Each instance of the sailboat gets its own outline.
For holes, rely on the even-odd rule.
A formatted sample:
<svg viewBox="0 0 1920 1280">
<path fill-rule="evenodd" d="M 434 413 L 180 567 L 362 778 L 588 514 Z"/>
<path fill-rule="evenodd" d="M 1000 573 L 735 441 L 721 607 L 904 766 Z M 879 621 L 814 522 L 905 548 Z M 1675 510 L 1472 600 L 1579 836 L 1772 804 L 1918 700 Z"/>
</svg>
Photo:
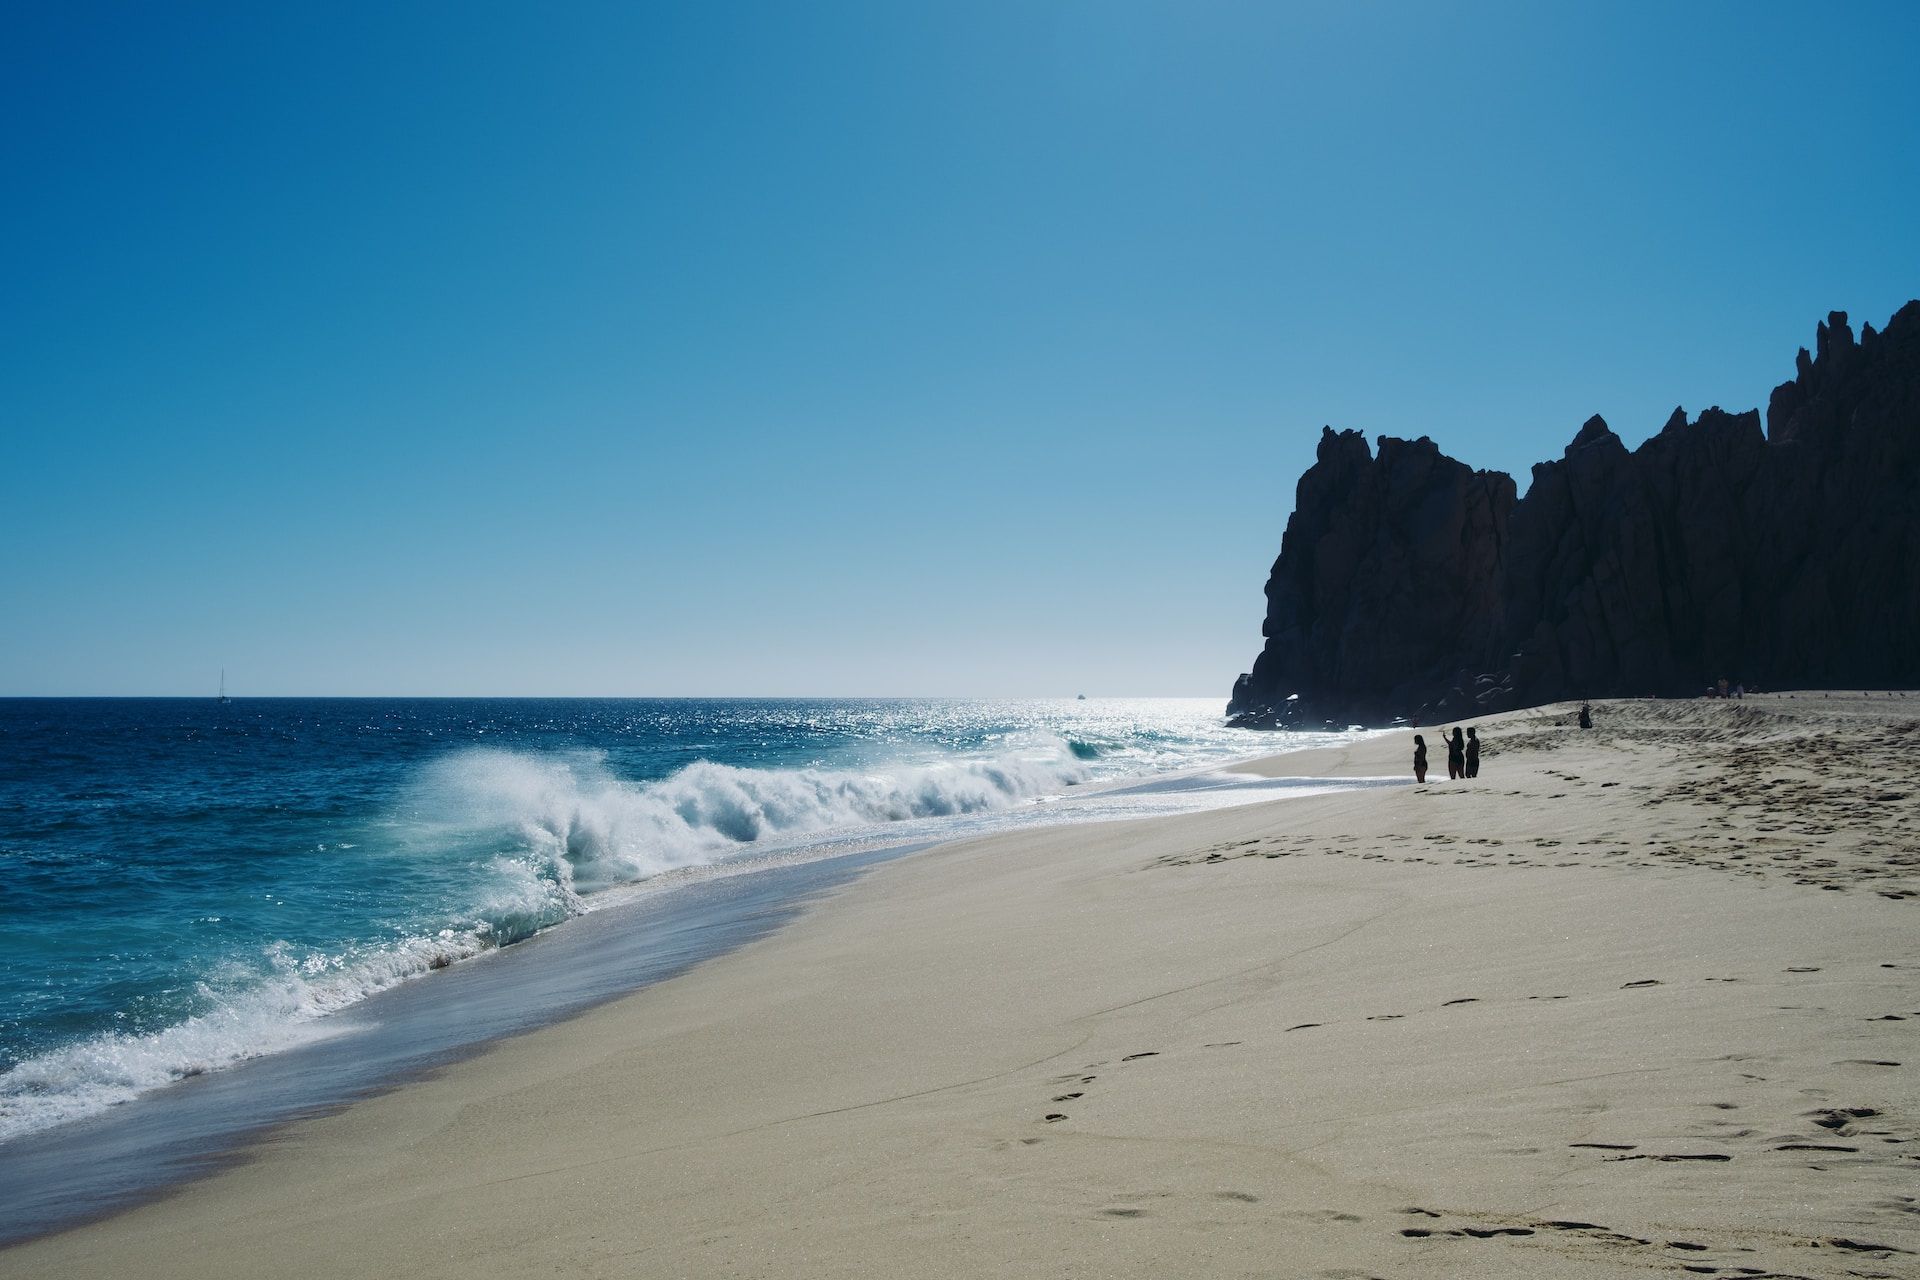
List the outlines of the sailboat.
<svg viewBox="0 0 1920 1280">
<path fill-rule="evenodd" d="M 220 677 L 219 692 L 217 700 L 218 704 L 222 705 L 226 705 L 230 703 L 230 699 L 225 691 L 225 671 L 222 667 Z"/>
</svg>

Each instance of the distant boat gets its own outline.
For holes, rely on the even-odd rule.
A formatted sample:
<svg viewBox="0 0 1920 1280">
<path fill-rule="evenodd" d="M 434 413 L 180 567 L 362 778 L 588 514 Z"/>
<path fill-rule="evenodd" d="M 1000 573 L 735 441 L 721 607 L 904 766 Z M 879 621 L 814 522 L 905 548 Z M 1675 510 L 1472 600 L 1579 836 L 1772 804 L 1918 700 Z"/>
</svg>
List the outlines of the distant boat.
<svg viewBox="0 0 1920 1280">
<path fill-rule="evenodd" d="M 1077 700 L 1086 700 L 1086 695 L 1083 693 L 1077 695 Z"/>
<path fill-rule="evenodd" d="M 225 691 L 225 677 L 224 666 L 221 670 L 218 696 L 217 701 L 219 705 L 226 705 L 230 703 L 230 699 Z"/>
</svg>

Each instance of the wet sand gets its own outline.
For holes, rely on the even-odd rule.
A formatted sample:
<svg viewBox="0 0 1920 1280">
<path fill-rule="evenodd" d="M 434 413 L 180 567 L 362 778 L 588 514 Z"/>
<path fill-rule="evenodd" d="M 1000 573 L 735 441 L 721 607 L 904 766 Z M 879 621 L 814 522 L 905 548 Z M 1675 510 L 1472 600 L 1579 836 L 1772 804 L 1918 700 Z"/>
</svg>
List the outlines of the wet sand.
<svg viewBox="0 0 1920 1280">
<path fill-rule="evenodd" d="M 241 1164 L 154 1204 L 0 1254 L 7 1276 L 902 1275 L 1617 1276 L 1655 1271 L 1721 1275 L 1906 1276 L 1920 1267 L 1920 788 L 1911 784 L 1920 700 L 1803 695 L 1724 702 L 1596 703 L 1596 730 L 1575 730 L 1569 706 L 1477 721 L 1486 744 L 1480 779 L 1298 798 L 1174 818 L 1026 831 L 946 846 L 878 869 L 776 934 L 673 979 L 334 1114 L 279 1129 Z M 1410 733 L 1248 766 L 1281 777 L 1410 774 Z"/>
</svg>

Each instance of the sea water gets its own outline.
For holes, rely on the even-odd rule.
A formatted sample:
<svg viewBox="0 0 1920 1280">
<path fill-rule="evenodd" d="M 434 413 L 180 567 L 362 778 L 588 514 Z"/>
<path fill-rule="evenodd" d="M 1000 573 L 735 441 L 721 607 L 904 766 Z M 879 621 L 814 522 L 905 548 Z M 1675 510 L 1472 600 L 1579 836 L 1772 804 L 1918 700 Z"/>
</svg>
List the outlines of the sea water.
<svg viewBox="0 0 1920 1280">
<path fill-rule="evenodd" d="M 506 1032 L 659 976 L 752 933 L 874 851 L 1027 823 L 1121 817 L 1259 799 L 1278 784 L 1205 772 L 1231 759 L 1330 739 L 1227 729 L 1218 700 L 872 700 L 0 699 L 0 1191 L 41 1177 L 5 1179 L 9 1149 L 70 1165 L 76 1130 L 127 1153 L 102 1118 L 124 1104 L 194 1080 L 200 1092 L 146 1116 L 156 1150 L 177 1144 L 191 1111 L 272 1119 L 414 1061 L 424 1049 Z M 516 963 L 465 976 L 469 961 L 512 954 Z"/>
</svg>

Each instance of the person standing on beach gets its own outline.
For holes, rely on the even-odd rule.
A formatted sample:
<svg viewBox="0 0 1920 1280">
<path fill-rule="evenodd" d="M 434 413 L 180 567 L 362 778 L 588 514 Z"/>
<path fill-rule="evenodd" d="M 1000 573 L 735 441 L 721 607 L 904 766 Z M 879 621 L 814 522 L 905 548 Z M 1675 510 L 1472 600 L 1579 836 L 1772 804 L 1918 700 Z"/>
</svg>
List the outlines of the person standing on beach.
<svg viewBox="0 0 1920 1280">
<path fill-rule="evenodd" d="M 1416 734 L 1414 738 L 1415 748 L 1413 762 L 1417 783 L 1424 783 L 1426 779 L 1426 773 L 1428 765 L 1427 752 L 1423 736 Z"/>
<path fill-rule="evenodd" d="M 1450 779 L 1456 780 L 1462 778 L 1465 772 L 1465 749 L 1463 731 L 1458 727 L 1454 727 L 1448 740 L 1448 767 Z"/>
<path fill-rule="evenodd" d="M 1467 740 L 1465 748 L 1465 776 L 1470 779 L 1477 777 L 1479 765 L 1480 745 L 1475 728 L 1470 727 L 1466 730 Z"/>
</svg>

